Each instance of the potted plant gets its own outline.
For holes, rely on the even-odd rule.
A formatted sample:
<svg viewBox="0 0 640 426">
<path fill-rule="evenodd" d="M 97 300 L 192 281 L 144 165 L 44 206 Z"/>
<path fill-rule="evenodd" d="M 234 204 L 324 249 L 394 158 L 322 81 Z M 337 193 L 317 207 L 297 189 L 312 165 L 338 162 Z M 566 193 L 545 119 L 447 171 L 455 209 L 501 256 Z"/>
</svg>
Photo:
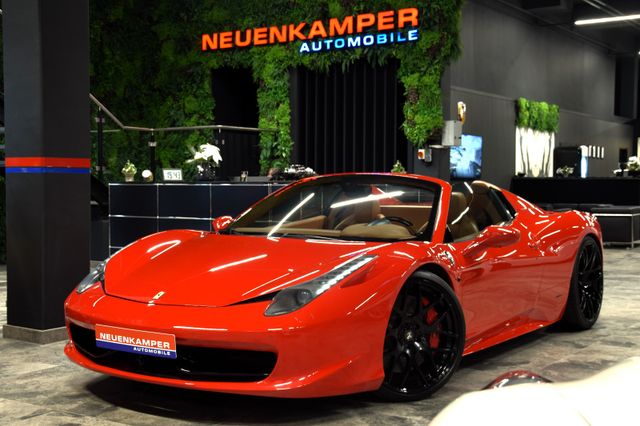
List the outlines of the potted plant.
<svg viewBox="0 0 640 426">
<path fill-rule="evenodd" d="M 557 176 L 566 177 L 564 178 L 571 176 L 574 172 L 574 168 L 570 166 L 564 166 L 560 167 L 556 170 L 556 174 Z"/>
<path fill-rule="evenodd" d="M 222 160 L 220 149 L 216 146 L 208 143 L 200 145 L 197 150 L 192 147 L 190 149 L 193 154 L 193 158 L 187 160 L 187 163 L 196 163 L 197 178 L 198 180 L 211 181 L 215 179 L 215 170 L 219 165 Z"/>
<path fill-rule="evenodd" d="M 402 164 L 398 159 L 392 167 L 391 172 L 394 173 L 406 173 L 406 170 Z"/>
<path fill-rule="evenodd" d="M 136 166 L 128 160 L 127 160 L 121 171 L 125 178 L 125 182 L 132 182 L 134 181 L 134 177 L 137 172 Z"/>
<path fill-rule="evenodd" d="M 280 173 L 280 179 L 285 180 L 291 181 L 296 180 L 316 175 L 316 172 L 311 168 L 303 165 L 297 164 L 291 164 Z"/>
<path fill-rule="evenodd" d="M 640 158 L 637 156 L 633 156 L 628 158 L 627 166 L 628 168 L 628 175 L 631 176 L 640 176 Z"/>
</svg>

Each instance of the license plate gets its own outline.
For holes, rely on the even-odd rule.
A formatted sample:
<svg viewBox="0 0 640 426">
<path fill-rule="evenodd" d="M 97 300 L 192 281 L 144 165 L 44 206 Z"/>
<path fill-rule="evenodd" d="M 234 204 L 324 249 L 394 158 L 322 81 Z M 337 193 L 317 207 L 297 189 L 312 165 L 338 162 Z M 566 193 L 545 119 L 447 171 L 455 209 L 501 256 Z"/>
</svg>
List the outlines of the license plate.
<svg viewBox="0 0 640 426">
<path fill-rule="evenodd" d="M 177 357 L 175 335 L 169 334 L 130 329 L 97 324 L 95 328 L 96 347 L 150 356 L 174 359 Z"/>
</svg>

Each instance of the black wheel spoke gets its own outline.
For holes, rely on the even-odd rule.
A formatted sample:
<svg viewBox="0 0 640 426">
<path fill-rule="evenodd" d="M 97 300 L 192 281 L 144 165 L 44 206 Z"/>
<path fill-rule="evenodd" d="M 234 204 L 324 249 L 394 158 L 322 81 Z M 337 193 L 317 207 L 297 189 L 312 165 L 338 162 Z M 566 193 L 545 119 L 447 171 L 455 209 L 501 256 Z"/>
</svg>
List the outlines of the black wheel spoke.
<svg viewBox="0 0 640 426">
<path fill-rule="evenodd" d="M 441 323 L 447 316 L 449 312 L 448 308 L 447 310 L 443 312 L 439 315 L 437 319 L 430 324 L 431 327 L 436 327 L 441 324 Z"/>
<path fill-rule="evenodd" d="M 435 348 L 431 348 L 431 351 L 435 352 L 439 352 L 450 353 L 454 351 L 454 348 L 446 347 L 437 347 Z"/>
<path fill-rule="evenodd" d="M 410 361 L 411 357 L 409 354 L 405 354 L 407 358 L 406 363 L 404 374 L 400 383 L 400 387 L 401 389 L 405 387 L 406 383 L 410 376 L 410 374 L 412 370 L 412 364 Z"/>
<path fill-rule="evenodd" d="M 425 334 L 429 334 L 433 333 L 438 334 L 442 333 L 440 328 L 442 321 L 446 319 L 449 311 L 447 310 L 439 314 L 437 318 L 431 323 L 426 323 L 421 326 L 421 329 Z"/>
<path fill-rule="evenodd" d="M 438 333 L 439 335 L 449 337 L 456 338 L 460 335 L 459 334 L 451 331 L 443 330 L 445 331 L 439 331 Z"/>
<path fill-rule="evenodd" d="M 422 302 L 422 298 L 419 291 L 418 290 L 416 297 L 415 296 L 414 311 L 414 316 L 417 316 L 421 314 Z"/>
<path fill-rule="evenodd" d="M 390 370 L 390 371 L 394 371 L 394 370 L 397 366 L 398 352 L 394 350 L 394 351 L 391 355 L 391 359 L 389 360 Z"/>
<path fill-rule="evenodd" d="M 423 383 L 425 385 L 429 385 L 429 381 L 425 374 L 422 370 L 416 358 L 415 357 L 412 359 L 414 371 L 417 372 L 418 376 Z"/>
<path fill-rule="evenodd" d="M 421 308 L 420 313 L 420 315 L 426 317 L 426 316 L 430 310 L 437 308 L 435 307 L 440 304 L 443 300 L 443 296 L 442 295 L 437 299 L 433 301 L 429 301 L 429 303 Z"/>
</svg>

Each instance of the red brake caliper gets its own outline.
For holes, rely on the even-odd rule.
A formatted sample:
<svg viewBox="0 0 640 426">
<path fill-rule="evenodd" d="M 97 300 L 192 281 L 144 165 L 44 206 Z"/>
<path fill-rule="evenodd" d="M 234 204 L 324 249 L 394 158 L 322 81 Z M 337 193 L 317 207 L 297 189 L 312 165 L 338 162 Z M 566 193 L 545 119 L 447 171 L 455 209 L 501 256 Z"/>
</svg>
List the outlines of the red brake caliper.
<svg viewBox="0 0 640 426">
<path fill-rule="evenodd" d="M 426 313 L 425 321 L 427 325 L 433 324 L 436 320 L 438 316 L 437 312 L 434 308 L 430 308 Z M 438 347 L 439 343 L 439 332 L 432 332 L 428 337 L 428 341 L 430 348 L 434 348 Z M 422 302 L 423 306 L 428 305 L 429 301 L 428 299 L 423 297 Z M 440 325 L 438 325 L 439 330 Z"/>
</svg>

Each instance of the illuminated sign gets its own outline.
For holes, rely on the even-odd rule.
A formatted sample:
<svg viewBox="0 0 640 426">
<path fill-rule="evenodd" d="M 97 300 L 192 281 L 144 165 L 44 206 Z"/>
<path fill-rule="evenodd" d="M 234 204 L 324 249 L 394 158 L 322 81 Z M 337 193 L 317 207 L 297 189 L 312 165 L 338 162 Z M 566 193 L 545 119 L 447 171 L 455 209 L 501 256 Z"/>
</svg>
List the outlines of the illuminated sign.
<svg viewBox="0 0 640 426">
<path fill-rule="evenodd" d="M 289 43 L 300 41 L 299 53 L 307 53 L 346 49 L 418 41 L 418 33 L 419 13 L 417 8 L 403 8 L 405 9 L 383 11 L 375 13 L 366 13 L 345 17 L 341 20 L 337 18 L 331 18 L 327 24 L 320 20 L 315 21 L 309 25 L 305 22 L 278 26 L 251 28 L 243 30 L 227 31 L 209 34 L 202 34 L 202 51 L 211 51 Z"/>
</svg>

